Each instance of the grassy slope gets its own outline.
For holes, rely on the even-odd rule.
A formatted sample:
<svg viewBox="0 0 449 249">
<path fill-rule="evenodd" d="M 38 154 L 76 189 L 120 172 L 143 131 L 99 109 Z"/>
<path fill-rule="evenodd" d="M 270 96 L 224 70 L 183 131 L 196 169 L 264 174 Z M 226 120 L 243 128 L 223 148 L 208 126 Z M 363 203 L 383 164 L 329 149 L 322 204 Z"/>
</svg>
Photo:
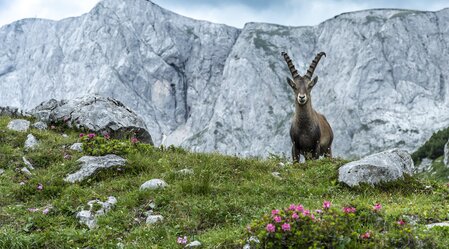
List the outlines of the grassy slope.
<svg viewBox="0 0 449 249">
<path fill-rule="evenodd" d="M 98 248 L 115 248 L 118 242 L 125 244 L 125 248 L 177 248 L 176 238 L 181 235 L 200 240 L 206 248 L 241 248 L 238 241 L 243 238 L 246 225 L 274 208 L 283 208 L 292 203 L 300 203 L 312 209 L 320 208 L 324 199 L 329 200 L 335 205 L 341 206 L 357 203 L 371 205 L 381 202 L 385 211 L 394 221 L 406 214 L 419 217 L 419 224 L 449 219 L 448 192 L 446 188 L 427 179 L 409 179 L 378 188 L 364 187 L 352 190 L 337 183 L 337 168 L 343 164 L 343 160 L 322 160 L 300 165 L 290 165 L 282 169 L 277 166 L 280 160 L 243 159 L 215 154 L 188 153 L 178 149 L 168 150 L 155 149 L 146 153 L 136 152 L 124 155 L 129 160 L 122 170 L 113 169 L 99 174 L 94 178 L 79 184 L 69 184 L 62 181 L 63 177 L 78 168 L 76 161 L 82 154 L 66 150 L 62 147 L 78 141 L 78 133 L 73 131 L 63 131 L 70 136 L 64 139 L 58 131 L 39 131 L 32 128 L 30 132 L 42 142 L 39 148 L 32 152 L 27 152 L 22 149 L 27 134 L 6 130 L 9 117 L 0 117 L 0 167 L 6 170 L 0 177 L 0 248 L 81 248 L 91 246 Z M 90 200 L 97 198 L 104 200 L 111 195 L 119 199 L 116 207 L 106 215 L 99 218 L 99 228 L 90 231 L 75 218 L 75 214 Z M 152 200 L 156 204 L 155 213 L 163 215 L 165 219 L 162 224 L 146 225 L 143 214 Z M 154 191 L 139 191 L 139 185 L 152 178 L 163 178 L 169 185 L 167 189 Z M 24 167 L 21 159 L 25 155 L 36 167 L 32 177 L 26 178 L 16 169 Z M 431 234 L 441 248 L 449 244 L 448 231 L 432 230 Z M 46 215 L 41 212 L 29 212 L 28 208 L 42 208 L 50 204 L 54 208 Z M 189 176 L 184 176 L 174 173 L 182 168 L 192 168 L 196 174 Z M 278 180 L 270 174 L 274 171 L 279 171 L 284 179 Z M 64 153 L 72 154 L 72 159 L 63 159 Z M 44 186 L 42 191 L 35 189 L 40 182 Z"/>
</svg>

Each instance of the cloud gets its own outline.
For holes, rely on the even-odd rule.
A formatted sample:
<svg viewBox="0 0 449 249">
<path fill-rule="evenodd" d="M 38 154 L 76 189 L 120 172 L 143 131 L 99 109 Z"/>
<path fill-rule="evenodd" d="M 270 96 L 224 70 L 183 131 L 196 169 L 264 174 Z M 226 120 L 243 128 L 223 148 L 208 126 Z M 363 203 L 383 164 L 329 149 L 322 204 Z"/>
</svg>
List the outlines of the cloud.
<svg viewBox="0 0 449 249">
<path fill-rule="evenodd" d="M 0 0 L 0 24 L 1 26 L 23 18 L 41 18 L 57 20 L 72 16 L 78 16 L 87 12 L 94 7 L 98 0 L 79 0 L 75 1 L 71 0 L 22 0 L 8 1 Z"/>
</svg>

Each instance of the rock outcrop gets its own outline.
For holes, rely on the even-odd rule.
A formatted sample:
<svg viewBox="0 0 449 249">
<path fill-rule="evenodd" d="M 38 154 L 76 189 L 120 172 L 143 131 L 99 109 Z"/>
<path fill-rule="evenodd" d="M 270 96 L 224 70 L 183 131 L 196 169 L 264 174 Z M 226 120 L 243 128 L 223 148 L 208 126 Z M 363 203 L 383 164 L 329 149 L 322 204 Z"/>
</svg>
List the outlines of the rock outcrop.
<svg viewBox="0 0 449 249">
<path fill-rule="evenodd" d="M 289 72 L 280 55 L 281 51 L 288 51 L 302 75 L 318 51 L 328 53 L 314 73 L 321 77 L 312 94 L 314 107 L 326 116 L 335 133 L 333 147 L 334 155 L 353 158 L 396 147 L 415 150 L 437 130 L 449 126 L 449 69 L 443 65 L 449 60 L 447 24 L 449 20 L 449 9 L 433 12 L 390 9 L 361 11 L 341 14 L 316 26 L 292 27 L 260 23 L 248 23 L 241 29 L 182 17 L 145 0 L 103 0 L 90 12 L 82 16 L 55 21 L 36 19 L 21 20 L 2 27 L 0 34 L 0 105 L 14 106 L 27 110 L 48 99 L 71 99 L 89 94 L 97 94 L 117 99 L 142 116 L 156 144 L 160 144 L 166 135 L 165 144 L 181 145 L 196 151 L 219 151 L 226 154 L 247 155 L 290 154 L 290 145 L 288 132 L 293 111 L 293 95 L 285 79 Z"/>
<path fill-rule="evenodd" d="M 147 143 L 153 144 L 152 139 L 143 120 L 131 110 L 115 99 L 92 95 L 94 96 L 86 96 L 69 100 L 62 100 L 58 101 L 53 99 L 42 103 L 32 110 L 32 114 L 42 121 L 49 123 L 65 123 L 71 127 L 81 128 L 96 132 L 108 134 L 114 138 L 122 138 L 128 136 L 135 136 L 139 141 Z"/>
<path fill-rule="evenodd" d="M 108 155 L 95 157 L 93 156 L 83 156 L 76 161 L 82 164 L 80 169 L 73 173 L 68 175 L 64 180 L 71 183 L 80 182 L 96 173 L 97 171 L 113 167 L 122 166 L 126 164 L 126 160 L 116 155 L 110 154 Z"/>
<path fill-rule="evenodd" d="M 414 166 L 411 156 L 405 151 L 396 149 L 390 150 L 368 156 L 356 161 L 348 163 L 339 168 L 339 172 L 338 181 L 351 186 L 356 186 L 362 183 L 366 183 L 371 185 L 375 185 L 382 182 L 390 182 L 402 178 L 405 174 L 412 175 Z"/>
</svg>

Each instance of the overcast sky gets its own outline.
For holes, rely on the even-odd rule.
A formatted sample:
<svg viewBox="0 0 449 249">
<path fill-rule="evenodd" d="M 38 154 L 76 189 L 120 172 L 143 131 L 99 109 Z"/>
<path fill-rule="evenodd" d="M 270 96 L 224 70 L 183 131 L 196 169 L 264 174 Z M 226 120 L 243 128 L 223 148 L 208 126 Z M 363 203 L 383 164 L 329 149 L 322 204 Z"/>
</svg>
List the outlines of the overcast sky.
<svg viewBox="0 0 449 249">
<path fill-rule="evenodd" d="M 266 22 L 294 26 L 315 25 L 340 13 L 373 8 L 399 8 L 434 11 L 449 7 L 449 0 L 330 0 L 152 0 L 157 4 L 174 12 L 197 19 L 206 20 L 219 23 L 223 23 L 240 28 L 247 22 Z M 0 0 L 0 26 L 28 17 L 37 17 L 58 20 L 67 17 L 80 15 L 87 12 L 94 7 L 98 0 Z"/>
</svg>

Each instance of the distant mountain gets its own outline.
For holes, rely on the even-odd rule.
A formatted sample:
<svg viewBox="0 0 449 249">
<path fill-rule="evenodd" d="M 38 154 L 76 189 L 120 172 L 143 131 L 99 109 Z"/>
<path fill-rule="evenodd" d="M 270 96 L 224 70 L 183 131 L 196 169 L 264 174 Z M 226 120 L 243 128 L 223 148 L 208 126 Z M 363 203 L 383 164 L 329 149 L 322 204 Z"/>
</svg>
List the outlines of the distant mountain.
<svg viewBox="0 0 449 249">
<path fill-rule="evenodd" d="M 118 99 L 143 117 L 156 144 L 166 135 L 165 143 L 180 145 L 196 151 L 218 151 L 228 154 L 247 155 L 290 154 L 289 126 L 293 110 L 293 94 L 284 78 L 290 74 L 280 51 L 288 51 L 302 75 L 318 51 L 327 52 L 314 73 L 320 78 L 312 93 L 314 109 L 326 115 L 335 132 L 333 149 L 336 156 L 355 157 L 397 146 L 411 150 L 417 148 L 436 130 L 449 126 L 449 24 L 449 9 L 433 12 L 388 9 L 359 11 L 339 15 L 316 26 L 292 27 L 260 23 L 249 23 L 242 29 L 190 19 L 168 11 L 147 0 L 103 0 L 90 12 L 81 16 L 55 21 L 36 19 L 24 19 L 0 28 L 0 106 L 12 106 L 29 109 L 50 98 L 69 99 L 88 94 L 98 94 Z"/>
</svg>

